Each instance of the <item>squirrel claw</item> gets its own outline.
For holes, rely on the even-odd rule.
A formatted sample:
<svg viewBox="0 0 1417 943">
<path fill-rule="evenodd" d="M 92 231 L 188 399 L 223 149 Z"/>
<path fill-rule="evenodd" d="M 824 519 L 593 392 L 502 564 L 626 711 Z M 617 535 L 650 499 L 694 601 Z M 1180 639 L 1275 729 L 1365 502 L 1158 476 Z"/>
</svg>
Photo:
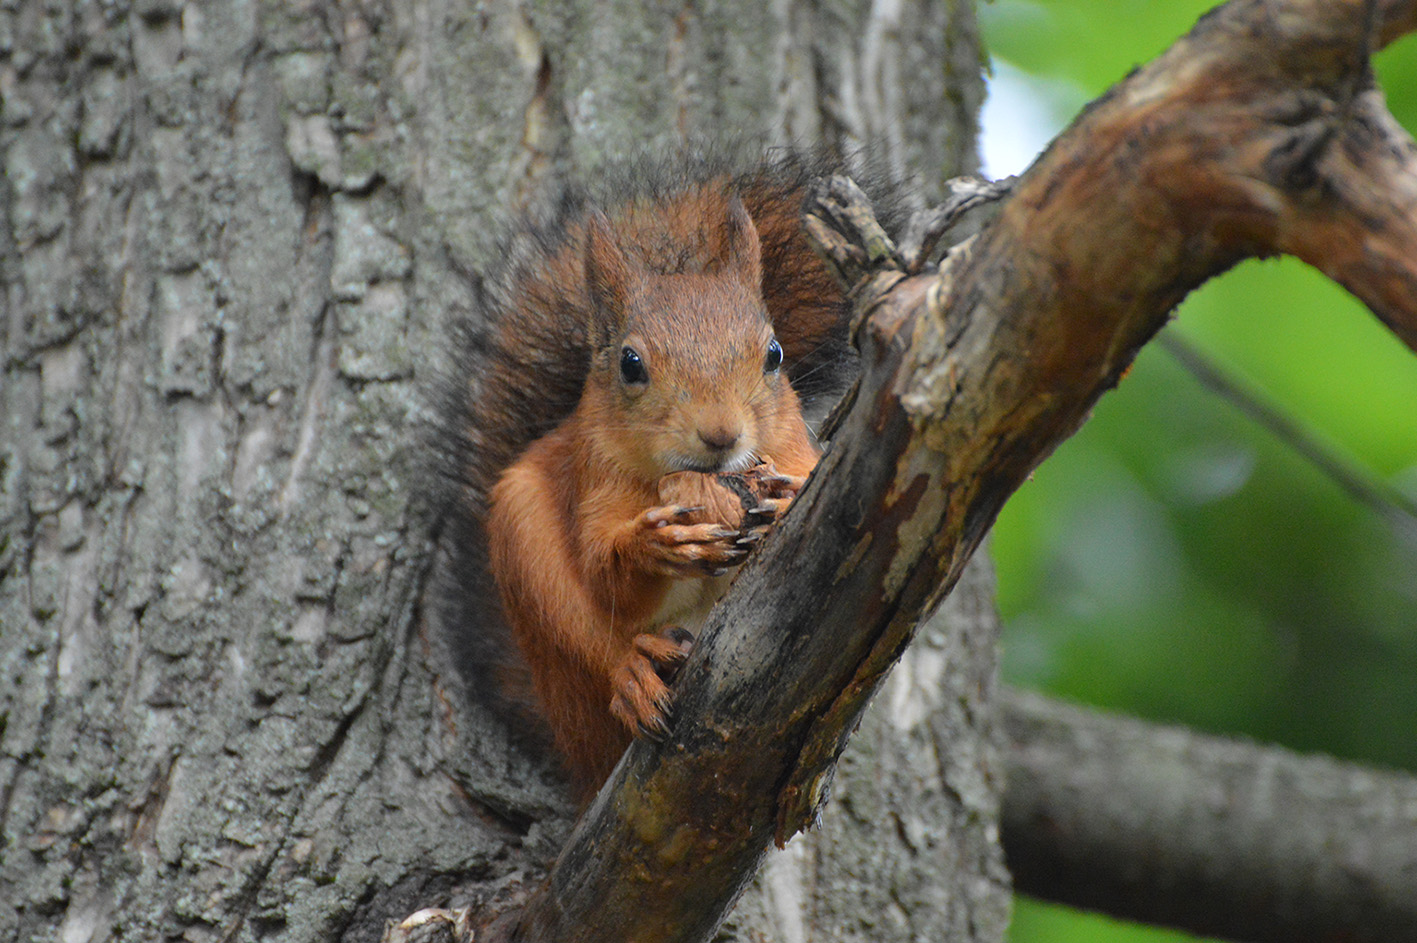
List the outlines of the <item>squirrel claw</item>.
<svg viewBox="0 0 1417 943">
<path fill-rule="evenodd" d="M 706 509 L 702 506 L 665 505 L 651 508 L 643 512 L 640 519 L 644 526 L 652 528 L 671 523 L 681 524 L 690 519 L 694 515 Z"/>
<path fill-rule="evenodd" d="M 652 736 L 656 731 L 668 732 L 669 690 L 656 672 L 650 661 L 633 653 L 623 664 L 612 673 L 611 681 L 614 692 L 609 706 L 612 714 L 636 736 Z"/>
<path fill-rule="evenodd" d="M 750 518 L 766 522 L 775 520 L 782 515 L 791 503 L 791 497 L 784 497 L 780 498 L 763 498 L 758 505 L 748 509 L 745 513 L 745 522 Z"/>
<path fill-rule="evenodd" d="M 641 633 L 632 641 L 633 649 L 611 676 L 613 694 L 610 706 L 611 713 L 636 736 L 658 742 L 669 735 L 672 718 L 672 696 L 667 685 L 677 673 L 692 647 L 694 636 L 680 626 L 668 626 L 658 634 Z"/>
<path fill-rule="evenodd" d="M 637 736 L 658 743 L 663 742 L 668 736 L 671 730 L 672 706 L 667 705 L 663 714 L 648 723 L 642 719 L 638 723 L 636 729 Z"/>
<path fill-rule="evenodd" d="M 682 578 L 688 575 L 700 575 L 743 562 L 742 550 L 733 544 L 740 532 L 719 523 L 677 523 L 702 510 L 674 505 L 666 505 L 645 510 L 639 517 L 638 547 L 649 567 L 667 576 Z"/>
<path fill-rule="evenodd" d="M 789 501 L 781 499 L 767 499 L 765 502 L 745 511 L 743 519 L 740 526 L 745 533 L 765 528 L 775 522 L 788 505 Z"/>
<path fill-rule="evenodd" d="M 759 480 L 766 486 L 766 490 L 772 497 L 783 498 L 792 498 L 806 485 L 807 476 L 794 476 L 779 472 L 774 467 L 762 475 Z"/>
<path fill-rule="evenodd" d="M 705 569 L 708 574 L 715 577 L 724 575 L 733 567 L 739 565 L 747 559 L 748 549 L 735 546 L 733 550 L 723 555 L 721 560 L 705 564 Z"/>
</svg>

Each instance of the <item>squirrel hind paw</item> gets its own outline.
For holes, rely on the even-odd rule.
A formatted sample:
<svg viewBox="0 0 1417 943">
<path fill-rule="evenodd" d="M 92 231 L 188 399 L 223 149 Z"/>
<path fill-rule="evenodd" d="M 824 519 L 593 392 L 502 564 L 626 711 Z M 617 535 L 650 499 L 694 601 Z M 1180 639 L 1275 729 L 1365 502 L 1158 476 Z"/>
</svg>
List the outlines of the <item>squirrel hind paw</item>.
<svg viewBox="0 0 1417 943">
<path fill-rule="evenodd" d="M 659 634 L 643 633 L 635 637 L 633 644 L 636 652 L 651 662 L 660 678 L 667 683 L 672 680 L 692 649 L 695 636 L 687 630 L 677 625 L 665 627 Z"/>
<path fill-rule="evenodd" d="M 635 736 L 657 741 L 664 739 L 670 731 L 670 716 L 671 698 L 669 689 L 659 675 L 654 662 L 635 651 L 613 673 L 611 679 L 613 694 L 610 705 L 611 713 Z"/>
<path fill-rule="evenodd" d="M 610 706 L 611 713 L 636 736 L 659 742 L 669 734 L 672 717 L 672 696 L 668 686 L 693 647 L 694 635 L 680 626 L 668 626 L 658 634 L 640 633 L 633 641 L 633 650 L 613 673 L 611 678 L 613 694 Z"/>
</svg>

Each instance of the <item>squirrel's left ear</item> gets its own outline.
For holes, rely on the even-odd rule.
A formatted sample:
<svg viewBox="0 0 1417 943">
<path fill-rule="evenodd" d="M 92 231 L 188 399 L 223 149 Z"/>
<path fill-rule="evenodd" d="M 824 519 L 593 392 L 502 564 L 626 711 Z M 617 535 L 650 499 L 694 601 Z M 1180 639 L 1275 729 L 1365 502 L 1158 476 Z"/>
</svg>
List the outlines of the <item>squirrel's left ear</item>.
<svg viewBox="0 0 1417 943">
<path fill-rule="evenodd" d="M 644 291 L 644 274 L 626 256 L 618 244 L 609 220 L 601 210 L 595 210 L 587 219 L 585 249 L 585 279 L 591 302 L 590 322 L 587 326 L 590 340 L 597 349 L 608 346 L 622 337 L 628 328 L 629 312 L 636 300 Z"/>
<path fill-rule="evenodd" d="M 760 293 L 762 289 L 761 245 L 757 228 L 738 194 L 729 195 L 724 243 L 721 250 L 720 263 L 724 271 L 739 275 L 746 286 L 756 293 Z"/>
</svg>

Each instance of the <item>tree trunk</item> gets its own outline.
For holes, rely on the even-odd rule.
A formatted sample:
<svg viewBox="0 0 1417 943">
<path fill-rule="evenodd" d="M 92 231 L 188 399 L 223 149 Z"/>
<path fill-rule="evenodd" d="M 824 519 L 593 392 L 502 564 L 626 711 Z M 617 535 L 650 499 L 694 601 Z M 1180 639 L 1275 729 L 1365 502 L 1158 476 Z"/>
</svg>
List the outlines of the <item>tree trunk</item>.
<svg viewBox="0 0 1417 943">
<path fill-rule="evenodd" d="M 444 318 L 466 301 L 495 217 L 571 174 L 593 174 L 615 157 L 692 140 L 870 142 L 892 168 L 917 171 L 922 196 L 934 197 L 944 176 L 970 167 L 981 83 L 971 7 L 940 1 L 893 11 L 786 4 L 643 8 L 368 2 L 19 3 L 0 9 L 4 229 L 0 473 L 0 939 L 378 939 L 386 922 L 433 903 L 491 909 L 535 880 L 565 836 L 569 810 L 545 761 L 517 749 L 470 701 L 443 639 L 424 628 L 420 607 L 435 523 L 423 504 L 422 385 L 437 361 Z M 966 621 L 946 621 L 926 635 L 969 655 L 957 662 L 924 644 L 885 696 L 899 710 L 842 775 L 822 841 L 783 854 L 733 922 L 740 939 L 907 939 L 976 924 L 973 939 L 999 939 L 1008 901 L 991 825 L 998 792 L 981 726 L 988 714 L 950 691 L 982 699 L 992 684 L 994 631 L 983 570 Z M 914 866 L 947 846 L 961 866 L 944 884 Z"/>
</svg>

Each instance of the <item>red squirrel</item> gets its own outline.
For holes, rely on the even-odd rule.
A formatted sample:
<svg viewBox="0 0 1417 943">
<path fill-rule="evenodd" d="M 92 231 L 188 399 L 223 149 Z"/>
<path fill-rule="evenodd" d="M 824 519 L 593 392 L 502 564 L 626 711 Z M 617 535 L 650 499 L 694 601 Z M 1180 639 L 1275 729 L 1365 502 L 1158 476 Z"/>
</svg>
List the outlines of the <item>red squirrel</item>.
<svg viewBox="0 0 1417 943">
<path fill-rule="evenodd" d="M 454 535 L 454 550 L 485 564 L 495 581 L 516 654 L 489 671 L 504 697 L 543 720 L 583 799 L 598 787 L 635 734 L 656 737 L 666 732 L 670 696 L 665 681 L 684 658 L 698 623 L 725 589 L 749 542 L 735 523 L 704 517 L 704 509 L 660 498 L 666 476 L 755 471 L 767 485 L 758 513 L 769 520 L 786 507 L 819 458 L 794 383 L 830 388 L 852 369 L 844 340 L 849 309 L 839 288 L 804 240 L 800 210 L 810 179 L 833 168 L 793 155 L 732 175 L 707 166 L 652 171 L 617 201 L 570 198 L 551 222 L 516 228 L 504 270 L 488 282 L 480 301 L 484 323 L 461 342 L 477 355 L 445 412 L 459 445 L 452 457 L 459 490 L 455 515 L 478 523 Z"/>
</svg>

